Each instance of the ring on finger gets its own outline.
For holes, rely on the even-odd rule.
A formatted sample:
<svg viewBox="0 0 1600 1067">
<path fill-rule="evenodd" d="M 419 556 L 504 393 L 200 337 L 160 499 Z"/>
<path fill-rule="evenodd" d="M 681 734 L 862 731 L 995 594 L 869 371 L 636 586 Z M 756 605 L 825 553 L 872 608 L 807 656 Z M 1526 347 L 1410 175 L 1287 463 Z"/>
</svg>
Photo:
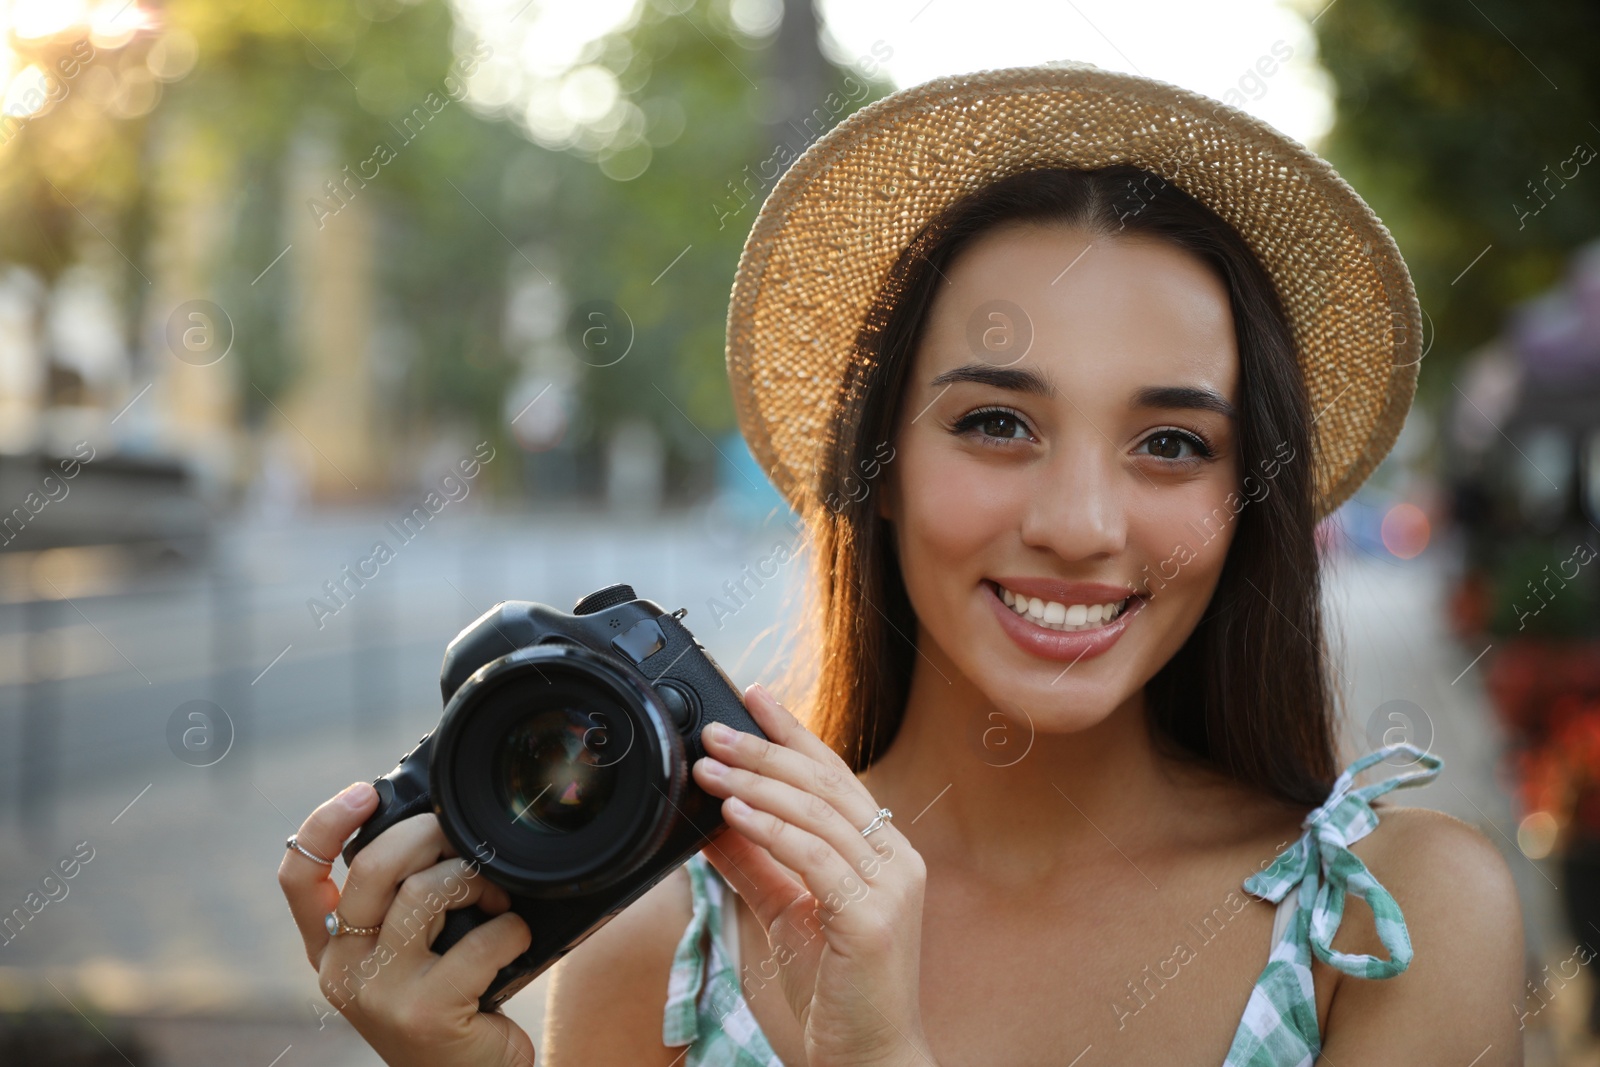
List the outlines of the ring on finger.
<svg viewBox="0 0 1600 1067">
<path fill-rule="evenodd" d="M 369 927 L 361 927 L 350 924 L 335 910 L 328 913 L 324 920 L 324 925 L 330 937 L 335 937 L 343 935 L 369 936 L 377 935 L 382 929 L 381 924 Z"/>
<path fill-rule="evenodd" d="M 862 837 L 866 837 L 880 829 L 892 819 L 892 812 L 886 808 L 881 808 L 876 811 L 873 819 L 866 828 L 860 831 Z"/>
<path fill-rule="evenodd" d="M 294 850 L 312 861 L 329 867 L 333 867 L 334 861 L 319 856 L 309 850 L 298 842 L 296 834 L 288 837 L 286 841 L 286 849 Z"/>
<path fill-rule="evenodd" d="M 784 821 L 803 828 L 815 835 L 831 839 L 844 856 L 856 856 L 859 849 L 845 844 L 846 838 L 840 835 L 856 832 L 863 838 L 881 828 L 890 812 L 886 809 L 878 809 L 872 822 L 866 830 L 856 830 L 856 815 L 830 803 L 822 796 L 781 777 L 764 775 L 742 768 L 734 767 L 729 769 L 737 780 L 750 783 L 744 802 L 748 804 L 751 798 L 757 798 L 756 808 Z M 858 858 L 858 862 L 878 851 L 869 842 Z"/>
</svg>

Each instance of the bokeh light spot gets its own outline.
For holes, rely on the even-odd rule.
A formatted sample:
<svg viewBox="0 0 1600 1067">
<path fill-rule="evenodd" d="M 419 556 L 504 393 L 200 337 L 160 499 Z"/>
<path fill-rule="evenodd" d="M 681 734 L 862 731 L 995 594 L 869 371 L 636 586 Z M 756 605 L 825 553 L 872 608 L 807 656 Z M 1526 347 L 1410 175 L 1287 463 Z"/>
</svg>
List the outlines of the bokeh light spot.
<svg viewBox="0 0 1600 1067">
<path fill-rule="evenodd" d="M 1431 524 L 1422 509 L 1411 503 L 1399 503 L 1390 508 L 1383 518 L 1381 526 L 1381 539 L 1388 551 L 1400 559 L 1413 559 L 1426 548 L 1431 536 Z"/>
<path fill-rule="evenodd" d="M 1536 811 L 1525 817 L 1518 826 L 1517 835 L 1518 846 L 1528 858 L 1537 860 L 1549 856 L 1553 850 L 1558 836 L 1559 824 L 1551 813 L 1544 811 Z"/>
</svg>

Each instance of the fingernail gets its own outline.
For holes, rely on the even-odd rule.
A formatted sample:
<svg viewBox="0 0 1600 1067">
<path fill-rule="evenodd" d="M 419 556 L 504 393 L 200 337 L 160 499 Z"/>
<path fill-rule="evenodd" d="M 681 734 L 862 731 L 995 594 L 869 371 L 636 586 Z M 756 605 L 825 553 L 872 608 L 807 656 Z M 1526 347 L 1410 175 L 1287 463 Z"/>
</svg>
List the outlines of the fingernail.
<svg viewBox="0 0 1600 1067">
<path fill-rule="evenodd" d="M 719 722 L 712 722 L 705 727 L 703 734 L 709 736 L 713 741 L 728 742 L 734 738 L 735 730 Z"/>
<path fill-rule="evenodd" d="M 739 816 L 748 815 L 752 810 L 748 804 L 736 797 L 728 797 L 722 803 L 722 809 L 725 815 L 730 813 Z"/>
<path fill-rule="evenodd" d="M 777 703 L 774 699 L 760 682 L 753 684 L 753 691 L 764 699 L 770 702 Z"/>
<path fill-rule="evenodd" d="M 367 781 L 353 783 L 341 792 L 338 797 L 347 807 L 353 810 L 360 810 L 370 798 L 374 792 L 373 788 Z"/>
<path fill-rule="evenodd" d="M 705 774 L 714 778 L 721 778 L 728 772 L 728 766 L 712 757 L 704 757 L 697 762 Z"/>
</svg>

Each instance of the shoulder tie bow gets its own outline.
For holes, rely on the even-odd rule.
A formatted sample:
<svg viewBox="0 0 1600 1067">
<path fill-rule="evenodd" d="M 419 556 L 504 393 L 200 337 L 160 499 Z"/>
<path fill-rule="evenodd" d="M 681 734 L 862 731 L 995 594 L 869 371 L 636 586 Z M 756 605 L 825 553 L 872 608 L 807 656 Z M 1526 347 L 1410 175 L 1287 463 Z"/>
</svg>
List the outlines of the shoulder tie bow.
<svg viewBox="0 0 1600 1067">
<path fill-rule="evenodd" d="M 1315 957 L 1355 977 L 1385 979 L 1405 971 L 1412 958 L 1412 944 L 1397 902 L 1348 847 L 1375 829 L 1379 820 L 1370 802 L 1396 788 L 1423 785 L 1438 776 L 1443 761 L 1409 743 L 1397 743 L 1362 756 L 1338 777 L 1327 800 L 1303 819 L 1304 834 L 1266 869 L 1245 880 L 1242 887 L 1251 894 L 1277 904 L 1293 887 L 1301 887 L 1297 907 L 1310 909 L 1309 942 Z M 1387 961 L 1368 954 L 1352 954 L 1332 950 L 1331 943 L 1343 917 L 1346 898 L 1351 896 L 1364 900 L 1373 912 L 1380 941 L 1389 954 Z M 1414 770 L 1352 790 L 1356 774 L 1393 755 L 1408 755 Z"/>
</svg>

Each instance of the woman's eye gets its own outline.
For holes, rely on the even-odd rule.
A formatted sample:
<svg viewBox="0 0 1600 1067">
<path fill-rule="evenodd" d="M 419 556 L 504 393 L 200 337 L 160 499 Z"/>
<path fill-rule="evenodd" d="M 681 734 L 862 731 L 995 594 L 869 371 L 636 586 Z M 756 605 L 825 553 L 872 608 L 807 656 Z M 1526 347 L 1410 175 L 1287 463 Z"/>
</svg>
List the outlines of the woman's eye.
<svg viewBox="0 0 1600 1067">
<path fill-rule="evenodd" d="M 1027 425 L 1017 414 L 1004 410 L 985 410 L 970 413 L 959 420 L 954 429 L 959 435 L 976 430 L 982 437 L 1000 439 L 1028 439 L 1031 435 Z"/>
<path fill-rule="evenodd" d="M 1195 435 L 1171 429 L 1158 431 L 1146 438 L 1143 444 L 1147 449 L 1147 454 L 1171 461 L 1177 461 L 1208 458 L 1213 454 L 1207 443 Z M 1192 451 L 1188 455 L 1183 451 L 1186 447 Z"/>
</svg>

